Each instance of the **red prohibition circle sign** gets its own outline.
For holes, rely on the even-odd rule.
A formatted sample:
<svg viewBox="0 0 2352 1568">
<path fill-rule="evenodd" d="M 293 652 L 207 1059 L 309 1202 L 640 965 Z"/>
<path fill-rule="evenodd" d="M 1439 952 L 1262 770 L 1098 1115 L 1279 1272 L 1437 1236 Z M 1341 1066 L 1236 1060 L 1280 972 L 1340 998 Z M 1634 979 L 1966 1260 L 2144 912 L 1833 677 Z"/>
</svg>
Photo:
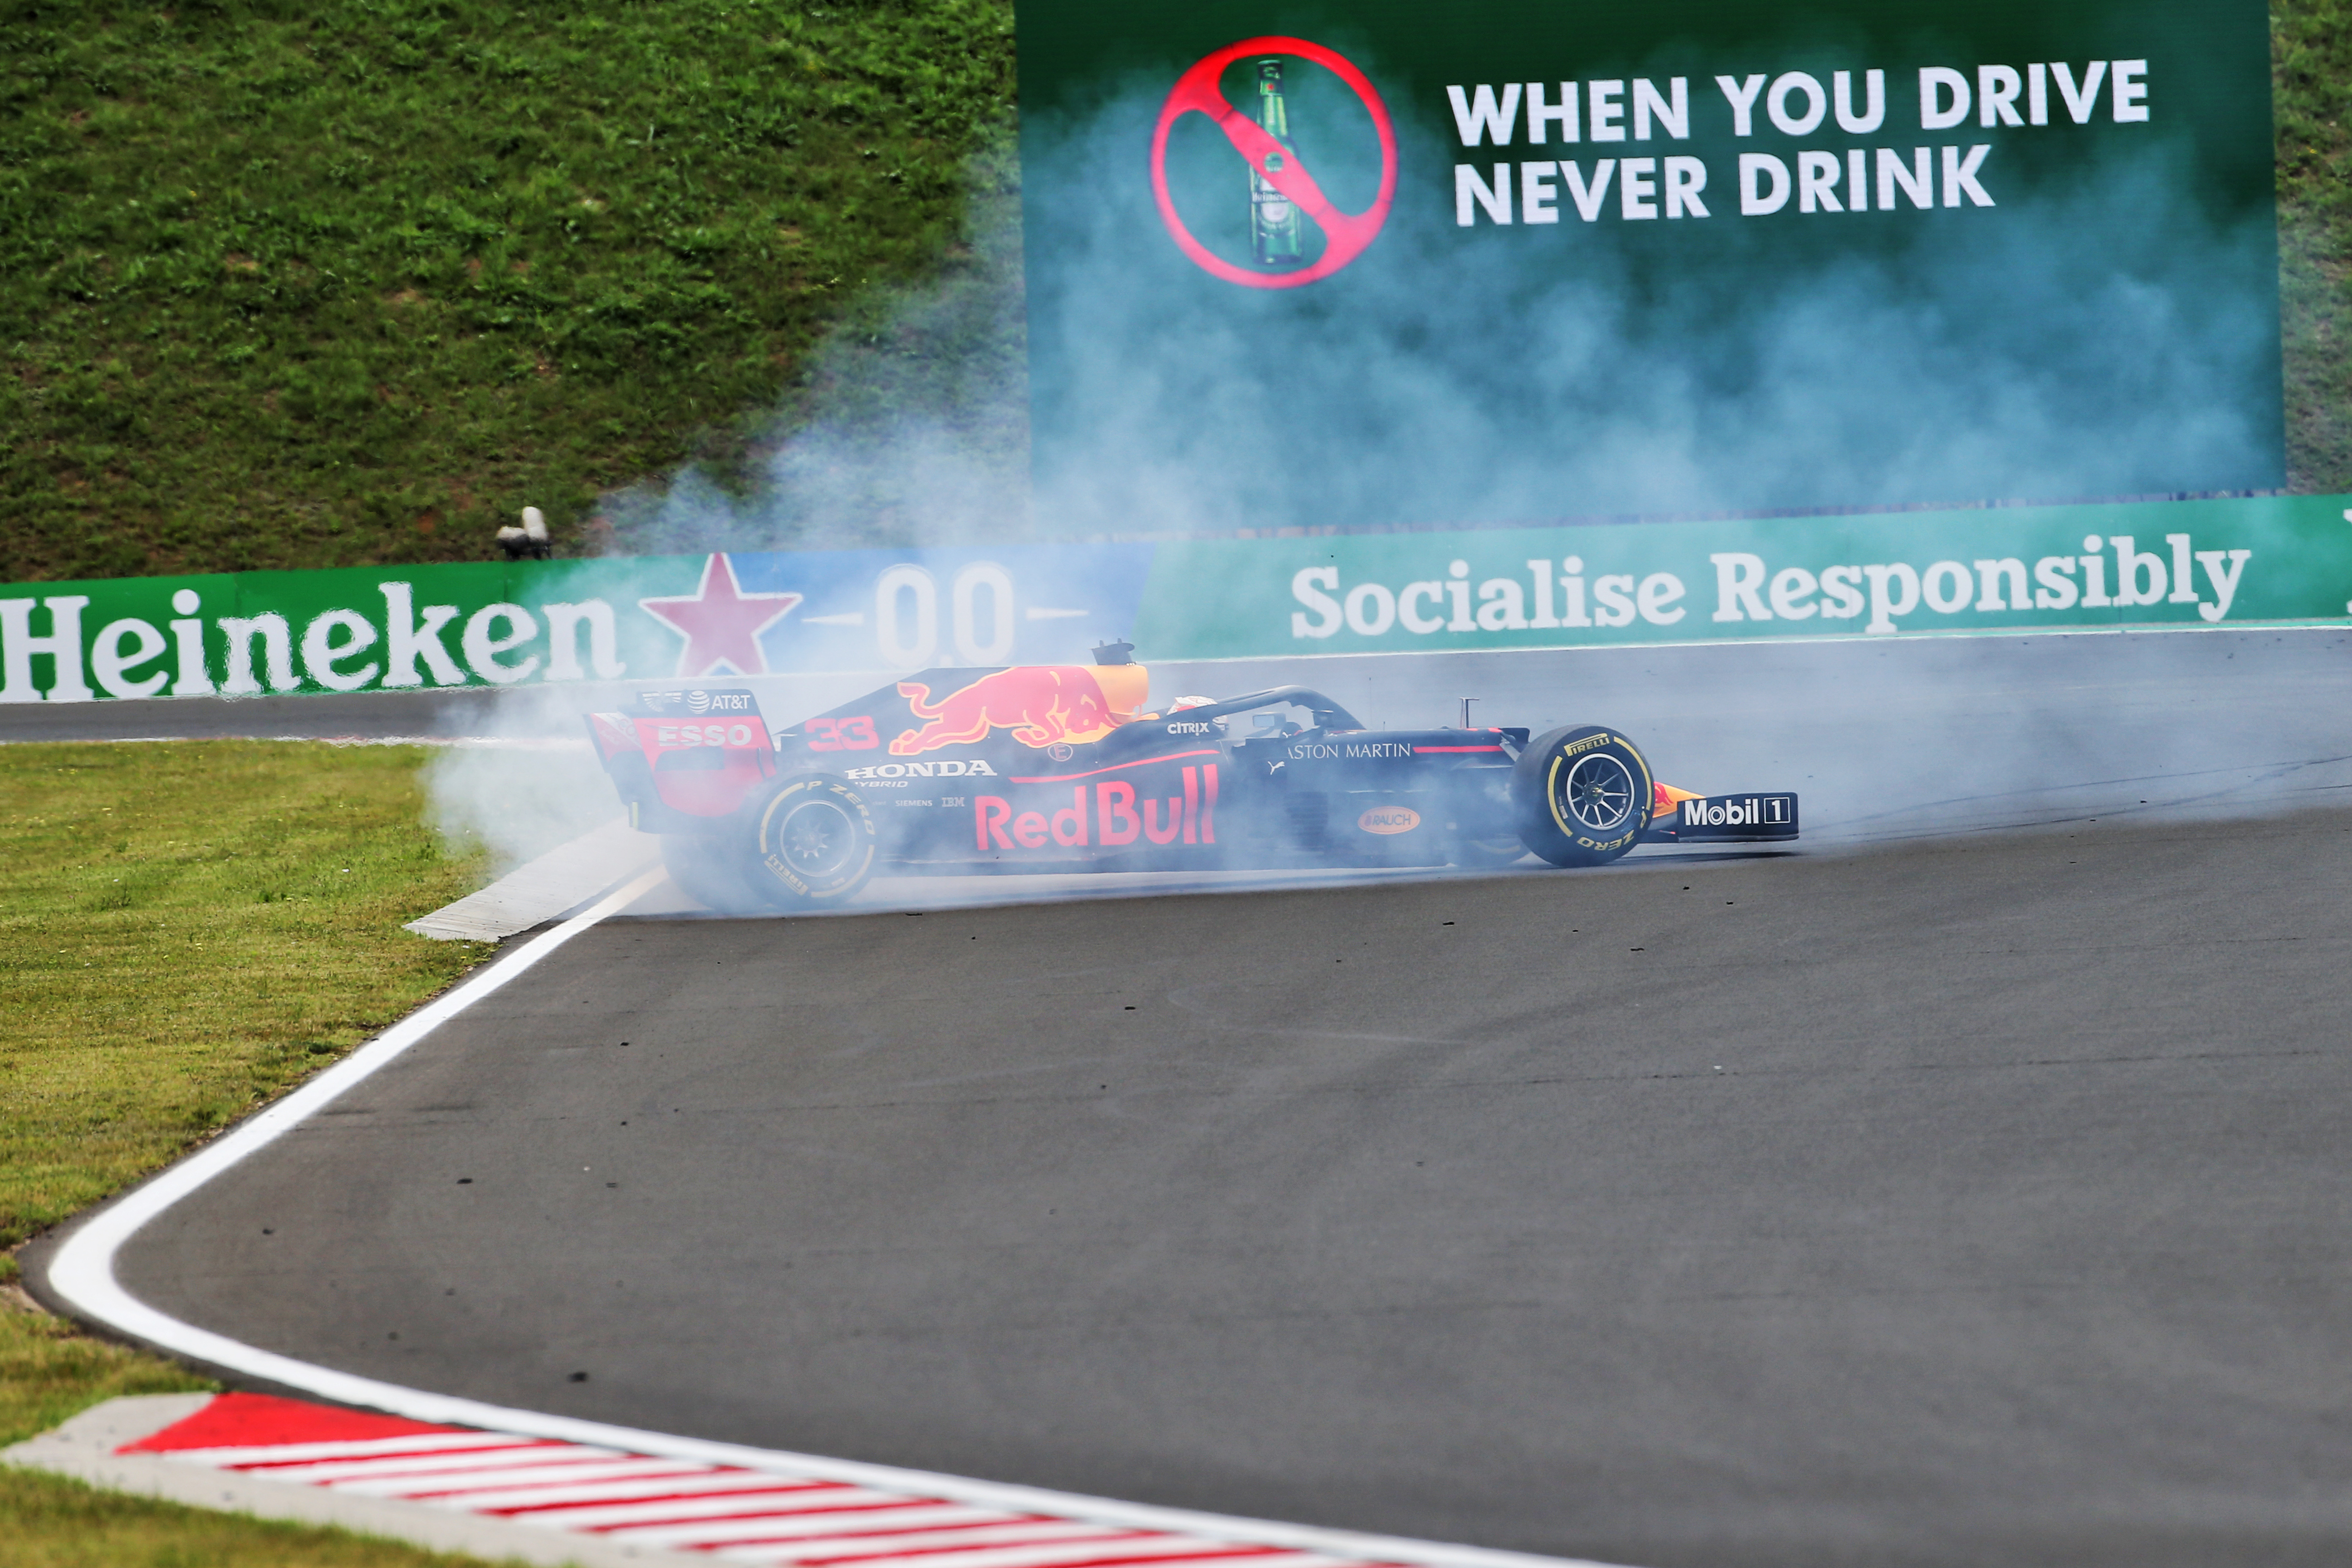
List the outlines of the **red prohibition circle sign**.
<svg viewBox="0 0 2352 1568">
<path fill-rule="evenodd" d="M 1349 265 L 1370 245 L 1389 214 L 1397 179 L 1396 144 L 1391 116 L 1374 86 L 1350 61 L 1328 48 L 1297 37 L 1264 37 L 1235 43 L 1209 55 L 1183 72 L 1162 106 L 1151 150 L 1151 174 L 1160 212 L 1173 240 L 1192 261 L 1219 279 L 1247 287 L 1271 289 L 1299 287 L 1329 276 Z M 1371 118 L 1381 148 L 1382 172 L 1378 196 L 1365 212 L 1350 216 L 1336 208 L 1296 155 L 1282 158 L 1282 145 L 1223 95 L 1219 84 L 1223 70 L 1238 58 L 1265 55 L 1295 56 L 1332 71 L 1356 93 Z M 1322 257 L 1296 273 L 1255 272 L 1216 256 L 1192 236 L 1177 213 L 1166 178 L 1166 151 L 1171 129 L 1183 115 L 1195 112 L 1209 116 L 1254 170 L 1323 231 L 1326 242 Z"/>
</svg>

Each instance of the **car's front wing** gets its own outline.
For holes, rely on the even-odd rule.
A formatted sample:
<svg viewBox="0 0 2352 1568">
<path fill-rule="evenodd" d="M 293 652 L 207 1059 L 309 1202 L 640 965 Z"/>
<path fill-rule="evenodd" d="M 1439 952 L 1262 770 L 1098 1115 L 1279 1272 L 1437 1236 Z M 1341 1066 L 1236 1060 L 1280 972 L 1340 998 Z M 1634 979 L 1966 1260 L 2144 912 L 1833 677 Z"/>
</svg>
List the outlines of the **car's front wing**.
<svg viewBox="0 0 2352 1568">
<path fill-rule="evenodd" d="M 1655 816 L 1643 841 L 1646 843 L 1746 843 L 1788 841 L 1799 838 L 1799 802 L 1795 793 L 1748 793 L 1700 796 L 1676 792 L 1675 808 Z"/>
</svg>

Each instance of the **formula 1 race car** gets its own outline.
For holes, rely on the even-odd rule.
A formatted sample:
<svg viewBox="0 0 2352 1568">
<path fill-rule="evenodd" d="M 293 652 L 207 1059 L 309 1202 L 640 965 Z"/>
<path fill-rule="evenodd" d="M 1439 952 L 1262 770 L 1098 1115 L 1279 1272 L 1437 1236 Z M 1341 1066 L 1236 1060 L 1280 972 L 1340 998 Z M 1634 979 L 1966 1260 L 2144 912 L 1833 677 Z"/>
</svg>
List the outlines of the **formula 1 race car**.
<svg viewBox="0 0 2352 1568">
<path fill-rule="evenodd" d="M 750 691 L 725 688 L 645 691 L 632 711 L 589 714 L 590 736 L 636 828 L 660 835 L 671 879 L 689 896 L 719 910 L 838 908 L 875 873 L 1111 871 L 1292 867 L 1506 867 L 1530 853 L 1558 868 L 1605 865 L 1643 842 L 1776 842 L 1798 837 L 1798 797 L 1787 792 L 1704 796 L 1656 782 L 1641 750 L 1609 726 L 1369 731 L 1330 697 L 1293 685 L 1221 700 L 1190 697 L 1149 712 L 1149 674 L 1123 643 L 1096 649 L 1097 665 L 926 670 L 772 736 Z"/>
</svg>

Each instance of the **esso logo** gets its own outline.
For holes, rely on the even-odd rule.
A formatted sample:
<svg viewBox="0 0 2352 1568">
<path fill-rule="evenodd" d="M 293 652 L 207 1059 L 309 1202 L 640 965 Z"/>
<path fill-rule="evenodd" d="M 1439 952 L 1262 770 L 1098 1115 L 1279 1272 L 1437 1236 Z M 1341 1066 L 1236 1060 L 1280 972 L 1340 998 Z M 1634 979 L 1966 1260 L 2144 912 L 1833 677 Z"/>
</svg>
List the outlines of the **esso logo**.
<svg viewBox="0 0 2352 1568">
<path fill-rule="evenodd" d="M 751 726 L 742 723 L 713 723 L 706 725 L 688 724 L 657 726 L 655 743 L 660 747 L 746 747 L 754 744 L 755 732 Z"/>
<path fill-rule="evenodd" d="M 1321 46 L 1297 37 L 1264 37 L 1234 43 L 1206 57 L 1183 72 L 1162 106 L 1151 150 L 1151 174 L 1160 212 L 1171 237 L 1189 258 L 1213 276 L 1248 288 L 1276 289 L 1299 287 L 1330 276 L 1350 264 L 1371 244 L 1384 224 L 1393 198 L 1398 171 L 1395 135 L 1385 103 L 1366 76 L 1345 58 Z M 1245 56 L 1258 58 L 1277 71 L 1281 57 L 1303 59 L 1328 69 L 1353 90 L 1370 117 L 1381 152 L 1381 174 L 1377 197 L 1364 212 L 1351 216 L 1336 208 L 1293 148 L 1224 97 L 1219 82 L 1228 66 Z M 1322 256 L 1295 270 L 1262 270 L 1228 260 L 1209 250 L 1190 232 L 1178 214 L 1169 186 L 1166 163 L 1171 132 L 1190 112 L 1208 116 L 1238 152 L 1251 172 L 1254 247 L 1271 230 L 1276 248 L 1296 246 L 1304 258 L 1297 224 L 1311 220 L 1325 237 Z"/>
</svg>

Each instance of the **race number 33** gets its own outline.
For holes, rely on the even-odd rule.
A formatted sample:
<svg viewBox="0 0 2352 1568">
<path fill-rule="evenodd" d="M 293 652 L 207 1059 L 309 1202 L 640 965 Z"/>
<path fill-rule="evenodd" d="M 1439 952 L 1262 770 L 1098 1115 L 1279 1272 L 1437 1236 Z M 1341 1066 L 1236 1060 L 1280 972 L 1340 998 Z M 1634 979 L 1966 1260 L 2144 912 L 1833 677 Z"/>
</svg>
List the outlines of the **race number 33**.
<svg viewBox="0 0 2352 1568">
<path fill-rule="evenodd" d="M 873 749 L 879 745 L 879 736 L 869 715 L 844 719 L 820 718 L 810 720 L 805 727 L 811 751 L 856 751 Z"/>
</svg>

